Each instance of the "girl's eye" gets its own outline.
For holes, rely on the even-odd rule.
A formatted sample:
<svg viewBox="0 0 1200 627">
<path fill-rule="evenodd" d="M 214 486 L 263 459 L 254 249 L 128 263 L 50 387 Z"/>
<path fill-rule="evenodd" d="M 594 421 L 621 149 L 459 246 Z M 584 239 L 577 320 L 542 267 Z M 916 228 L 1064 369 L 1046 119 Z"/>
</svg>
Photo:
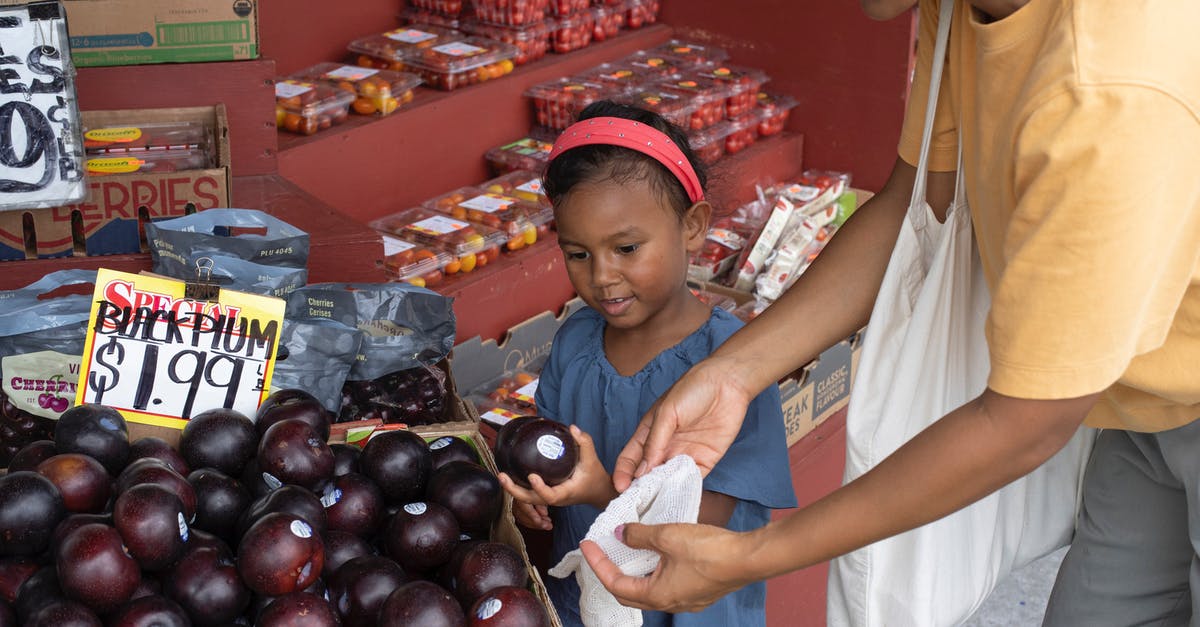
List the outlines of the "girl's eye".
<svg viewBox="0 0 1200 627">
<path fill-rule="evenodd" d="M 636 252 L 640 248 L 640 244 L 629 244 L 617 247 L 617 251 L 621 254 L 627 255 Z"/>
<path fill-rule="evenodd" d="M 586 260 L 589 256 L 587 252 L 579 251 L 565 251 L 565 257 L 569 260 L 576 260 L 574 261 Z"/>
</svg>

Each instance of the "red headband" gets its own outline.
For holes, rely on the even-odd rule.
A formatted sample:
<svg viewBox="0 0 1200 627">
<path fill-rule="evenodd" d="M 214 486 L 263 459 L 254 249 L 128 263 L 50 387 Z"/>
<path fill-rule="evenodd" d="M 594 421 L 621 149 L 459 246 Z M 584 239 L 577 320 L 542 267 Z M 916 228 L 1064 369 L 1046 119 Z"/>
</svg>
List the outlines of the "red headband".
<svg viewBox="0 0 1200 627">
<path fill-rule="evenodd" d="M 645 124 L 624 118 L 610 117 L 598 117 L 580 121 L 567 128 L 557 139 L 549 156 L 551 161 L 570 149 L 582 146 L 599 144 L 621 146 L 647 155 L 660 163 L 679 180 L 693 204 L 704 200 L 704 193 L 696 172 L 679 147 L 665 134 Z"/>
</svg>

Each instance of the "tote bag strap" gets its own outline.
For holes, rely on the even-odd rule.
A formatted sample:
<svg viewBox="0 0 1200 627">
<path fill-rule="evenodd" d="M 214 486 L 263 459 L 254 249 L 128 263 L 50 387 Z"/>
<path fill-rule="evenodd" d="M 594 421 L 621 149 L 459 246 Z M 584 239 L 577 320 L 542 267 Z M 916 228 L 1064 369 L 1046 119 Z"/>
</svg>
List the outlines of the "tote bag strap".
<svg viewBox="0 0 1200 627">
<path fill-rule="evenodd" d="M 928 155 L 932 137 L 933 126 L 945 61 L 949 32 L 955 0 L 941 0 L 938 24 L 938 29 L 933 56 L 925 118 L 915 181 L 909 207 L 910 215 L 916 213 L 923 217 L 925 213 L 923 209 L 926 196 L 926 182 L 928 170 Z M 917 208 L 923 208 L 918 213 Z"/>
</svg>

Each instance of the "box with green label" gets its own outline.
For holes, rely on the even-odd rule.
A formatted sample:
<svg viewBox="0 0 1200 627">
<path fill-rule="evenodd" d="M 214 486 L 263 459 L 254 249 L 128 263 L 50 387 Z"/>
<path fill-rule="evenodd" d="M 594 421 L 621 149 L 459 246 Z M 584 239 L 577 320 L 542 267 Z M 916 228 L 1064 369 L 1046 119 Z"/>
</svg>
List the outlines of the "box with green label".
<svg viewBox="0 0 1200 627">
<path fill-rule="evenodd" d="M 257 12 L 257 0 L 65 0 L 72 56 L 76 67 L 241 60 L 257 58 L 259 54 Z"/>
</svg>

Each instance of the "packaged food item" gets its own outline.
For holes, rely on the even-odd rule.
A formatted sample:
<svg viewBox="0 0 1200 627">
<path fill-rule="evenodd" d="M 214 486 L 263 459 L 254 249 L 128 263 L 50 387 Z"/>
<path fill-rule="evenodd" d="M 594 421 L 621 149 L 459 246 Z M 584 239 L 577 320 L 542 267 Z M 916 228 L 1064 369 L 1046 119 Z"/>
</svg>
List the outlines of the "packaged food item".
<svg viewBox="0 0 1200 627">
<path fill-rule="evenodd" d="M 88 176 L 102 176 L 135 172 L 150 173 L 162 173 L 188 170 L 207 169 L 213 167 L 213 159 L 211 153 L 199 148 L 159 149 L 87 155 L 84 162 L 84 167 Z"/>
<path fill-rule="evenodd" d="M 731 155 L 737 154 L 757 141 L 758 118 L 752 112 L 737 119 L 727 121 L 732 131 L 725 138 L 725 155 Z"/>
<path fill-rule="evenodd" d="M 472 0 L 476 17 L 480 20 L 495 24 L 513 26 L 521 26 L 539 22 L 544 19 L 549 0 Z"/>
<path fill-rule="evenodd" d="M 532 86 L 523 94 L 532 100 L 538 125 L 557 131 L 562 131 L 576 121 L 579 112 L 591 103 L 617 95 L 619 88 L 612 84 L 599 82 L 581 78 L 561 78 Z"/>
<path fill-rule="evenodd" d="M 536 22 L 521 26 L 504 26 L 491 24 L 475 20 L 466 20 L 463 25 L 464 31 L 470 34 L 506 43 L 514 46 L 518 50 L 512 61 L 517 66 L 543 58 L 548 51 L 551 31 L 551 27 L 545 22 Z"/>
<path fill-rule="evenodd" d="M 648 24 L 653 24 L 657 22 L 661 6 L 660 0 L 628 0 L 625 7 L 627 28 L 634 30 Z"/>
<path fill-rule="evenodd" d="M 357 54 L 356 64 L 363 67 L 401 71 L 405 69 L 403 62 L 408 58 L 433 47 L 457 41 L 465 35 L 459 31 L 427 24 L 412 24 L 406 27 L 360 38 L 349 43 L 347 47 L 349 51 Z"/>
<path fill-rule="evenodd" d="M 402 68 L 420 75 L 427 85 L 447 91 L 501 77 L 511 72 L 514 66 L 513 58 L 519 53 L 515 46 L 494 40 L 473 36 L 465 36 L 457 40 L 424 49 L 405 58 L 402 63 Z"/>
<path fill-rule="evenodd" d="M 726 139 L 737 130 L 730 121 L 721 121 L 716 124 L 704 129 L 688 132 L 689 145 L 698 158 L 705 164 L 712 164 L 725 155 Z"/>
<path fill-rule="evenodd" d="M 400 14 L 401 22 L 407 25 L 424 24 L 450 29 L 459 29 L 461 24 L 460 15 L 456 14 L 452 16 L 443 14 L 439 12 L 420 8 L 413 6 L 406 6 Z"/>
<path fill-rule="evenodd" d="M 769 80 L 769 76 L 762 70 L 737 66 L 728 64 L 713 64 L 696 68 L 693 73 L 726 86 L 727 90 L 726 107 L 727 116 L 731 119 L 738 118 L 754 110 L 758 97 L 759 89 Z"/>
<path fill-rule="evenodd" d="M 650 86 L 637 88 L 614 97 L 614 101 L 654 112 L 660 115 L 672 123 L 685 129 L 690 128 L 692 117 L 700 103 L 687 98 L 681 93 L 659 86 Z"/>
<path fill-rule="evenodd" d="M 512 420 L 527 414 L 515 409 L 504 403 L 493 401 L 484 394 L 470 394 L 467 398 L 478 411 L 480 420 L 499 428 Z"/>
<path fill-rule="evenodd" d="M 625 25 L 626 21 L 626 16 L 622 7 L 593 6 L 590 10 L 593 16 L 594 25 L 593 30 L 593 41 L 601 42 L 616 36 Z"/>
<path fill-rule="evenodd" d="M 594 17 L 588 10 L 557 19 L 551 37 L 553 50 L 557 53 L 565 53 L 580 49 L 590 45 L 592 39 L 594 24 Z"/>
<path fill-rule="evenodd" d="M 814 220 L 806 218 L 790 229 L 777 248 L 767 267 L 755 280 L 754 287 L 756 296 L 773 302 L 787 290 L 801 276 L 824 247 L 836 229 L 834 225 L 818 226 Z"/>
<path fill-rule="evenodd" d="M 549 0 L 548 13 L 553 16 L 558 17 L 564 17 L 588 10 L 590 5 L 590 0 Z"/>
<path fill-rule="evenodd" d="M 212 149 L 212 130 L 210 126 L 198 121 L 179 121 L 177 122 L 153 122 L 130 126 L 85 128 L 83 133 L 85 151 L 90 154 L 97 153 L 154 149 Z"/>
<path fill-rule="evenodd" d="M 754 281 L 762 270 L 767 260 L 773 251 L 794 211 L 795 205 L 785 198 L 779 197 L 774 203 L 768 219 L 751 243 L 747 245 L 739 256 L 738 267 L 732 286 L 736 289 L 749 292 L 754 288 Z"/>
<path fill-rule="evenodd" d="M 475 187 L 465 187 L 427 201 L 424 206 L 457 219 L 484 225 L 501 231 L 508 235 L 505 250 L 516 251 L 536 242 L 538 237 L 538 227 L 546 225 L 554 217 L 551 211 L 535 203 L 522 200 L 514 196 L 488 191 Z"/>
<path fill-rule="evenodd" d="M 291 79 L 314 82 L 318 81 L 330 84 L 344 91 L 354 94 L 355 99 L 351 104 L 351 111 L 361 115 L 375 115 L 384 116 L 392 113 L 413 100 L 413 89 L 422 82 L 420 77 L 410 73 L 334 63 L 321 63 L 292 74 Z"/>
<path fill-rule="evenodd" d="M 756 96 L 757 111 L 759 118 L 758 131 L 759 135 L 764 137 L 777 134 L 782 132 L 790 116 L 791 110 L 797 106 L 797 100 L 790 96 L 759 92 Z"/>
<path fill-rule="evenodd" d="M 660 82 L 661 87 L 681 96 L 694 106 L 684 128 L 692 130 L 700 130 L 714 125 L 726 117 L 725 103 L 728 93 L 728 87 L 710 79 L 694 75 L 678 75 Z"/>
<path fill-rule="evenodd" d="M 551 204 L 545 193 L 539 173 L 526 170 L 517 170 L 492 179 L 479 186 L 486 191 L 514 196 L 522 200 L 536 204 L 541 207 L 549 209 Z"/>
<path fill-rule="evenodd" d="M 536 405 L 535 396 L 538 383 L 538 375 L 527 371 L 519 370 L 510 374 L 499 377 L 478 388 L 474 393 L 480 396 L 484 396 L 494 403 L 498 403 L 528 415 L 536 414 Z"/>
<path fill-rule="evenodd" d="M 673 39 L 648 51 L 650 55 L 671 57 L 678 62 L 688 66 L 698 66 L 715 63 L 721 63 L 728 59 L 727 51 L 719 47 L 676 39 Z"/>
<path fill-rule="evenodd" d="M 355 100 L 355 95 L 322 82 L 304 81 L 290 79 L 278 80 L 275 85 L 276 101 L 276 120 L 278 128 L 297 134 L 310 135 L 347 120 L 350 104 Z"/>
<path fill-rule="evenodd" d="M 712 281 L 722 278 L 731 270 L 740 252 L 744 249 L 754 233 L 754 226 L 736 221 L 732 217 L 720 218 L 710 227 L 705 241 L 700 250 L 691 260 L 688 273 L 690 278 L 703 281 Z"/>
<path fill-rule="evenodd" d="M 524 170 L 543 171 L 548 161 L 549 154 L 553 147 L 553 143 L 529 137 L 525 137 L 516 141 L 490 149 L 485 156 L 494 174 L 502 174 L 518 170 Z"/>
<path fill-rule="evenodd" d="M 620 60 L 617 64 L 630 66 L 644 76 L 651 76 L 666 79 L 682 73 L 688 66 L 679 63 L 673 57 L 651 54 L 645 51 L 637 51 Z"/>
<path fill-rule="evenodd" d="M 577 78 L 612 84 L 618 87 L 619 92 L 626 92 L 643 86 L 656 80 L 657 76 L 644 72 L 633 66 L 625 63 L 604 63 L 578 74 Z"/>
<path fill-rule="evenodd" d="M 445 214 L 422 207 L 416 207 L 369 222 L 368 226 L 381 232 L 396 235 L 405 240 L 446 252 L 456 258 L 443 268 L 445 274 L 455 274 L 459 272 L 472 272 L 475 268 L 484 266 L 498 258 L 500 248 L 508 239 L 506 234 L 496 229 L 455 219 Z"/>
<path fill-rule="evenodd" d="M 452 17 L 457 16 L 461 13 L 463 6 L 462 0 L 410 0 L 407 4 L 415 8 L 440 14 L 444 16 L 448 16 Z"/>
<path fill-rule="evenodd" d="M 383 264 L 390 277 L 421 287 L 434 287 L 442 282 L 445 276 L 443 269 L 454 260 L 454 257 L 442 250 L 435 250 L 426 246 L 406 241 L 391 235 L 384 234 L 382 238 L 384 246 L 384 255 Z"/>
</svg>

